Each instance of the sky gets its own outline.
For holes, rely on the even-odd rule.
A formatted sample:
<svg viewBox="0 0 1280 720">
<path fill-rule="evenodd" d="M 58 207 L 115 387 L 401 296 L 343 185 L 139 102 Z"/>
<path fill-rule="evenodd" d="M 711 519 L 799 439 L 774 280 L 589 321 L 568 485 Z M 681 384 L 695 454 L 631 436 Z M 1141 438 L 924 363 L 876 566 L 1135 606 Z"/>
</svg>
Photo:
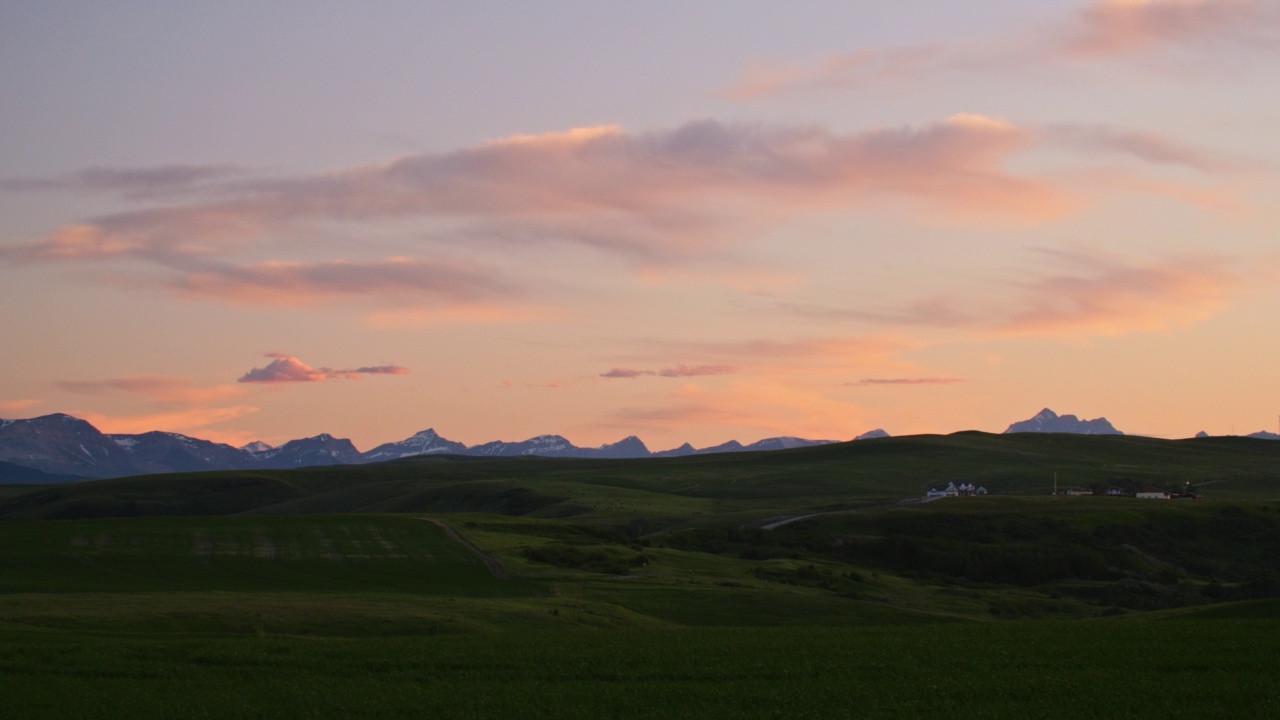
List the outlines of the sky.
<svg viewBox="0 0 1280 720">
<path fill-rule="evenodd" d="M 366 450 L 428 428 L 466 444 L 558 433 L 585 447 L 639 435 L 652 450 L 781 436 L 844 440 L 878 427 L 896 435 L 1002 429 L 1043 409 L 1107 419 L 1124 432 L 1170 438 L 1276 430 L 1280 405 L 1280 0 L 1010 0 L 786 3 L 743 0 L 600 2 L 239 2 L 0 0 L 0 418 L 69 412 L 115 434 L 163 430 L 239 445 L 332 433 Z"/>
</svg>

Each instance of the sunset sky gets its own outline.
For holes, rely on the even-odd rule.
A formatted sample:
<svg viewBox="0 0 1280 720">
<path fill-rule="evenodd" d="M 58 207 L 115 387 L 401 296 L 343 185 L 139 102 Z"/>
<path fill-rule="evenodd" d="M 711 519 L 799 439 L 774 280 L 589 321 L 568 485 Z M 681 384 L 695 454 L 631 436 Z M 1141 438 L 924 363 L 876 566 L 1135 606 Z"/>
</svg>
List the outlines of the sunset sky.
<svg viewBox="0 0 1280 720">
<path fill-rule="evenodd" d="M 1163 437 L 1277 431 L 1280 380 L 1280 0 L 1000 0 L 597 2 L 0 1 L 0 418 L 70 412 L 111 433 L 162 429 L 239 445 L 331 433 L 366 449 L 428 428 L 467 444 L 557 433 L 584 447 L 638 435 L 654 450 L 784 435 L 843 440 L 879 426 L 895 435 L 975 429 L 996 432 L 1045 408 L 1110 421 L 1125 432 Z"/>
</svg>

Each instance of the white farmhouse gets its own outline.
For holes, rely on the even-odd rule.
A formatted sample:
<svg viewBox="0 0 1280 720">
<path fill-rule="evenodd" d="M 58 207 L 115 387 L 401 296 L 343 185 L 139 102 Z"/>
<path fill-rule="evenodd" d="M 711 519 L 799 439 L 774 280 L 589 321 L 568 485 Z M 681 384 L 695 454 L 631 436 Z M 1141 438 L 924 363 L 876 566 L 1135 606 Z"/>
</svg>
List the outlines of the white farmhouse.
<svg viewBox="0 0 1280 720">
<path fill-rule="evenodd" d="M 971 483 L 963 483 L 957 487 L 956 482 L 950 482 L 944 487 L 930 487 L 926 493 L 926 497 L 930 498 L 945 497 L 974 496 L 983 496 L 989 494 L 985 487 L 975 486 Z"/>
</svg>

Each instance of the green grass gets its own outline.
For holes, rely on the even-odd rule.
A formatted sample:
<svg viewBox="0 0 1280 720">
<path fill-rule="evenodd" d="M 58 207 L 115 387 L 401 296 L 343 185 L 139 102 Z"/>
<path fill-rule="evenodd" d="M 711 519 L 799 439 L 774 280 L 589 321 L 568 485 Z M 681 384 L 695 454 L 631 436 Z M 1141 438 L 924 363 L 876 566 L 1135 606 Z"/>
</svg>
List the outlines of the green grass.
<svg viewBox="0 0 1280 720">
<path fill-rule="evenodd" d="M 1271 718 L 1280 712 L 1280 660 L 1268 640 L 1280 635 L 1276 620 L 929 625 L 900 627 L 535 632 L 403 639 L 181 638 L 168 639 L 0 634 L 0 675 L 7 679 L 0 710 L 5 717 L 209 717 L 692 718 L 696 717 L 1039 718 Z"/>
<path fill-rule="evenodd" d="M 141 518 L 77 521 L 0 523 L 0 593 L 212 592 L 401 593 L 435 596 L 508 596 L 533 594 L 537 588 L 525 581 L 496 580 L 474 555 L 447 537 L 439 527 L 415 517 L 384 516 L 331 516 L 191 518 Z"/>
</svg>

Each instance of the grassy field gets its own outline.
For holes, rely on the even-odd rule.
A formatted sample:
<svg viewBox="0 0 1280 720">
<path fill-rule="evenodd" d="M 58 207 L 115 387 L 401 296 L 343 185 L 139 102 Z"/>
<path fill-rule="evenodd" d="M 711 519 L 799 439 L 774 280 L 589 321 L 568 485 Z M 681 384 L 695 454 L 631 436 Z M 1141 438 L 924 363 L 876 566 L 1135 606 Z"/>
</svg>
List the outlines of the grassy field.
<svg viewBox="0 0 1280 720">
<path fill-rule="evenodd" d="M 1280 710 L 1280 660 L 1267 638 L 1280 637 L 1280 622 L 1269 620 L 1108 621 L 940 625 L 851 628 L 640 630 L 501 633 L 473 636 L 373 639 L 64 637 L 0 635 L 0 671 L 6 679 L 0 710 L 5 717 L 209 717 L 692 718 L 696 717 L 1037 718 L 1271 718 Z"/>
<path fill-rule="evenodd" d="M 1003 437 L 964 433 L 771 453 L 640 462 L 428 459 L 349 468 L 131 478 L 0 493 L 0 601 L 0 717 L 290 717 L 707 717 L 1269 717 L 1277 711 L 1276 637 L 1280 626 L 1280 443 L 1227 439 L 1169 442 L 1137 438 Z M 1169 502 L 1043 495 L 1055 471 L 1064 485 L 1111 477 L 1196 483 L 1210 500 Z M 950 480 L 986 483 L 992 496 L 915 502 L 923 486 Z M 471 547 L 427 519 L 445 520 Z"/>
<path fill-rule="evenodd" d="M 259 518 L 146 518 L 53 522 L 17 522 L 0 524 L 0 593 L 133 592 L 196 592 L 408 593 L 432 596 L 496 596 L 533 594 L 528 581 L 498 581 L 470 551 L 446 537 L 442 529 L 421 519 L 395 516 L 302 516 Z"/>
</svg>

